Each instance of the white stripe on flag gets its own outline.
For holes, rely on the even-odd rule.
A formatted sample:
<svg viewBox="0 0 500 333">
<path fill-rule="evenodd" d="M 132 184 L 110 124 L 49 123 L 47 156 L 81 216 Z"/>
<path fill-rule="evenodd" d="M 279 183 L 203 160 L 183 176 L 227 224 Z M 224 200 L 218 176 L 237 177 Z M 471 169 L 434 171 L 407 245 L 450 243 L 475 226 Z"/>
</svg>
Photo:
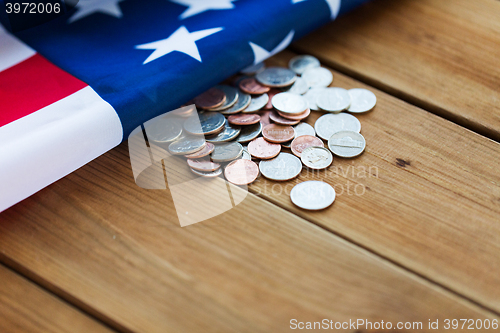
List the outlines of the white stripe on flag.
<svg viewBox="0 0 500 333">
<path fill-rule="evenodd" d="M 0 72 L 19 63 L 32 56 L 37 52 L 11 35 L 6 31 L 4 27 L 0 23 Z"/>
</svg>

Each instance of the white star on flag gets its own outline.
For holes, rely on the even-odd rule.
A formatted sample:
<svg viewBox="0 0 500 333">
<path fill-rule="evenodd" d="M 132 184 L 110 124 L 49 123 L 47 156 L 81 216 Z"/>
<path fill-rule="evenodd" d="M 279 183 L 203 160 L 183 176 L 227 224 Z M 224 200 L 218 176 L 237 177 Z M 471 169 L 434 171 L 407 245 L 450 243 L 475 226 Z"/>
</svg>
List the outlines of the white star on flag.
<svg viewBox="0 0 500 333">
<path fill-rule="evenodd" d="M 251 42 L 249 42 L 254 54 L 254 64 L 257 64 L 270 57 L 278 53 L 286 48 L 291 42 L 293 38 L 294 34 L 294 30 L 291 30 L 289 34 L 282 40 L 278 46 L 277 46 L 270 52 L 266 50 L 260 46 Z"/>
<path fill-rule="evenodd" d="M 118 3 L 124 0 L 80 0 L 76 6 L 77 12 L 69 18 L 68 23 L 71 23 L 89 15 L 93 14 L 97 12 L 107 14 L 119 18 L 123 15 L 119 6 Z"/>
<path fill-rule="evenodd" d="M 142 64 L 146 64 L 161 57 L 174 51 L 182 52 L 201 62 L 202 62 L 197 46 L 195 42 L 201 39 L 223 30 L 223 27 L 202 30 L 194 32 L 189 32 L 185 26 L 181 26 L 170 36 L 168 38 L 149 43 L 138 45 L 134 47 L 137 49 L 151 49 L 155 50 Z"/>
<path fill-rule="evenodd" d="M 331 15 L 331 20 L 334 20 L 337 16 L 340 9 L 341 1 L 342 0 L 325 0 L 330 9 Z M 305 1 L 307 0 L 292 0 L 292 4 L 294 4 Z"/>
<path fill-rule="evenodd" d="M 179 17 L 179 19 L 184 19 L 198 14 L 208 10 L 234 9 L 234 5 L 231 3 L 237 0 L 169 0 L 172 2 L 176 3 L 180 5 L 190 7 L 184 11 Z"/>
</svg>

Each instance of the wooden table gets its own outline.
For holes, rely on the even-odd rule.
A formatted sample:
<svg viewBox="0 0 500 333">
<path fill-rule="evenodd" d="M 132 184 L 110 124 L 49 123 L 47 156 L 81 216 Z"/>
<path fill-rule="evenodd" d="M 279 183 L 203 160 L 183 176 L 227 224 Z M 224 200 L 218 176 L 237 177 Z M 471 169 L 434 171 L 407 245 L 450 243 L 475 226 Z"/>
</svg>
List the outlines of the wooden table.
<svg viewBox="0 0 500 333">
<path fill-rule="evenodd" d="M 261 177 L 250 188 L 250 194 L 236 207 L 208 221 L 180 228 L 169 190 L 144 190 L 135 185 L 125 143 L 0 215 L 0 332 L 99 332 L 118 331 L 167 332 L 289 332 L 291 319 L 308 323 L 327 319 L 340 322 L 359 319 L 381 322 L 423 322 L 423 331 L 429 331 L 427 322 L 438 320 L 442 332 L 445 319 L 500 319 L 500 62 L 500 1 L 491 0 L 375 0 L 297 42 L 267 63 L 283 65 L 297 53 L 313 54 L 332 70 L 335 87 L 367 87 L 377 95 L 378 103 L 374 111 L 358 116 L 368 145 L 364 154 L 353 160 L 337 159 L 327 172 L 304 174 L 284 185 L 319 178 L 335 186 L 357 186 L 362 195 L 340 194 L 332 207 L 315 213 L 294 207 L 286 191 L 271 191 L 273 183 Z M 314 111 L 307 121 L 312 124 L 320 114 Z"/>
</svg>

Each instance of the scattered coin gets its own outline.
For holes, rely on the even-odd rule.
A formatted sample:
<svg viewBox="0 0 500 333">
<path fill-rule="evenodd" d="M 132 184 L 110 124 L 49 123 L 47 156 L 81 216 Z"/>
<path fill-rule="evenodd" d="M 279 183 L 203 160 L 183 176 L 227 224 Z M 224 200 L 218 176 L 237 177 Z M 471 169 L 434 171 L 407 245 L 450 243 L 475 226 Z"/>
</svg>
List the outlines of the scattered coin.
<svg viewBox="0 0 500 333">
<path fill-rule="evenodd" d="M 184 157 L 192 159 L 201 158 L 207 156 L 212 153 L 215 147 L 214 144 L 210 143 L 211 142 L 206 142 L 206 145 L 200 150 L 192 154 L 185 155 Z"/>
<path fill-rule="evenodd" d="M 244 148 L 242 152 L 242 157 L 241 157 L 242 159 L 251 160 L 252 158 L 252 157 L 246 148 Z"/>
<path fill-rule="evenodd" d="M 192 154 L 204 148 L 206 144 L 204 137 L 198 136 L 183 136 L 170 144 L 168 148 L 169 152 L 175 155 L 181 155 Z"/>
<path fill-rule="evenodd" d="M 357 132 L 349 131 L 341 131 L 333 134 L 328 141 L 328 147 L 335 155 L 348 158 L 355 157 L 361 154 L 364 150 L 366 146 L 366 142 L 363 136 Z"/>
<path fill-rule="evenodd" d="M 220 111 L 220 113 L 226 115 L 235 114 L 240 112 L 247 108 L 250 104 L 251 100 L 251 96 L 250 95 L 245 93 L 240 90 L 239 92 L 238 90 L 238 99 L 234 105 L 226 110 Z"/>
<path fill-rule="evenodd" d="M 215 171 L 211 172 L 203 172 L 195 170 L 191 168 L 189 169 L 195 174 L 203 177 L 210 178 L 214 178 L 220 176 L 222 173 L 222 169 L 219 169 Z"/>
<path fill-rule="evenodd" d="M 150 141 L 160 144 L 169 143 L 180 137 L 182 130 L 182 126 L 177 122 L 170 118 L 160 118 L 152 121 L 152 123 L 145 126 L 147 136 Z"/>
<path fill-rule="evenodd" d="M 260 171 L 263 176 L 269 179 L 279 181 L 284 181 L 292 179 L 298 176 L 302 169 L 302 164 L 300 160 L 295 156 L 291 154 L 287 153 L 280 153 L 277 157 L 270 160 L 264 160 L 260 161 L 259 166 Z"/>
<path fill-rule="evenodd" d="M 291 149 L 291 145 L 293 141 L 294 140 L 292 140 L 282 143 L 281 144 L 283 148 Z"/>
<path fill-rule="evenodd" d="M 256 75 L 255 78 L 262 84 L 271 87 L 285 87 L 290 85 L 294 83 L 297 78 L 296 73 L 288 69 L 280 67 L 269 67 L 264 70 Z"/>
<path fill-rule="evenodd" d="M 234 161 L 227 165 L 224 171 L 224 175 L 227 180 L 231 183 L 237 185 L 247 185 L 251 183 L 256 180 L 259 174 L 259 168 L 256 163 L 250 160 L 244 159 L 240 159 Z"/>
<path fill-rule="evenodd" d="M 324 87 L 320 87 L 318 88 L 313 88 L 307 91 L 304 95 L 304 97 L 307 101 L 309 109 L 318 111 L 320 109 L 317 105 L 317 99 L 320 94 L 325 90 L 329 88 Z"/>
<path fill-rule="evenodd" d="M 217 134 L 210 136 L 206 136 L 206 141 L 213 143 L 217 143 L 230 141 L 234 139 L 239 135 L 241 131 L 241 127 L 239 126 L 233 125 L 229 123 L 226 118 L 226 120 L 225 125 L 223 130 Z"/>
<path fill-rule="evenodd" d="M 225 85 L 219 85 L 215 87 L 221 90 L 225 93 L 226 98 L 224 102 L 221 106 L 207 109 L 209 111 L 222 111 L 228 109 L 234 105 L 237 101 L 239 97 L 238 94 L 238 90 L 235 88 Z"/>
<path fill-rule="evenodd" d="M 281 143 L 289 141 L 293 139 L 295 134 L 294 129 L 290 126 L 281 125 L 275 124 L 270 124 L 263 128 L 262 133 L 263 137 L 268 141 L 274 143 Z"/>
<path fill-rule="evenodd" d="M 278 114 L 283 117 L 292 120 L 302 120 L 306 118 L 310 115 L 311 110 L 308 108 L 302 113 L 298 114 L 289 114 L 278 111 Z"/>
<path fill-rule="evenodd" d="M 301 77 L 306 80 L 310 88 L 327 87 L 332 83 L 333 77 L 332 73 L 328 69 L 320 67 L 310 68 L 304 71 Z"/>
<path fill-rule="evenodd" d="M 222 105 L 226 101 L 226 97 L 223 91 L 214 87 L 210 89 L 194 98 L 193 100 L 197 107 L 204 109 L 215 108 Z"/>
<path fill-rule="evenodd" d="M 258 123 L 260 120 L 260 116 L 257 114 L 239 114 L 235 115 L 232 115 L 227 118 L 230 124 L 237 125 L 250 125 Z"/>
<path fill-rule="evenodd" d="M 319 181 L 305 181 L 294 186 L 290 193 L 291 201 L 298 207 L 309 210 L 319 210 L 324 209 L 332 205 L 335 200 L 336 194 L 334 188 L 325 182 Z"/>
<path fill-rule="evenodd" d="M 225 122 L 225 117 L 219 113 L 213 112 L 203 112 L 198 114 L 198 117 L 194 116 L 187 119 L 184 123 L 184 129 L 188 132 L 192 134 L 199 135 L 207 135 L 216 133 L 219 131 L 221 131 L 224 126 Z"/>
<path fill-rule="evenodd" d="M 295 132 L 295 138 L 296 138 L 303 135 L 309 135 L 314 136 L 317 134 L 316 133 L 313 127 L 307 123 L 301 122 L 300 123 L 293 127 Z"/>
<path fill-rule="evenodd" d="M 333 157 L 331 152 L 327 148 L 321 147 L 310 147 L 302 150 L 301 160 L 304 165 L 311 169 L 319 170 L 324 169 L 331 165 L 333 161 Z"/>
<path fill-rule="evenodd" d="M 273 111 L 266 111 L 262 110 L 257 113 L 261 116 L 260 124 L 261 123 L 263 127 L 271 123 L 270 116 L 272 112 Z"/>
<path fill-rule="evenodd" d="M 351 104 L 347 111 L 354 113 L 361 113 L 366 112 L 372 110 L 375 106 L 377 101 L 376 97 L 374 93 L 366 89 L 357 88 L 353 89 L 347 90 L 351 98 Z"/>
<path fill-rule="evenodd" d="M 292 58 L 289 62 L 289 68 L 295 72 L 296 74 L 300 75 L 304 73 L 304 71 L 311 68 L 320 67 L 320 61 L 316 58 L 312 56 L 308 55 L 300 55 Z"/>
<path fill-rule="evenodd" d="M 273 107 L 280 111 L 289 114 L 296 114 L 303 113 L 308 107 L 307 100 L 303 96 L 285 92 L 274 95 L 272 101 Z"/>
<path fill-rule="evenodd" d="M 259 123 L 252 125 L 247 126 L 243 126 L 239 136 L 237 137 L 236 141 L 243 143 L 248 142 L 258 137 L 261 132 L 263 127 L 261 123 L 259 121 Z"/>
<path fill-rule="evenodd" d="M 350 107 L 351 101 L 350 95 L 346 89 L 334 87 L 335 88 L 328 88 L 319 94 L 317 98 L 316 102 L 319 108 L 325 111 L 334 112 L 340 112 Z"/>
<path fill-rule="evenodd" d="M 294 155 L 300 158 L 304 150 L 310 147 L 324 147 L 324 143 L 321 139 L 314 136 L 306 135 L 301 135 L 303 136 L 296 137 L 291 143 L 291 150 Z"/>
<path fill-rule="evenodd" d="M 205 172 L 209 172 L 214 171 L 220 168 L 220 164 L 211 162 L 210 159 L 206 158 L 208 159 L 188 159 L 187 162 L 188 166 L 195 170 Z"/>
<path fill-rule="evenodd" d="M 361 125 L 358 119 L 350 114 L 344 113 L 340 113 L 336 114 L 326 114 L 317 119 L 314 127 L 317 134 L 321 139 L 327 140 L 335 133 L 341 131 L 353 131 L 359 133 L 361 129 Z"/>
<path fill-rule="evenodd" d="M 256 94 L 260 95 L 266 93 L 270 90 L 270 88 L 259 83 L 256 79 L 252 77 L 253 78 L 247 78 L 239 82 L 239 88 L 243 91 L 248 94 Z"/>
<path fill-rule="evenodd" d="M 264 70 L 265 68 L 265 64 L 262 62 L 259 63 L 254 65 L 251 65 L 247 67 L 240 71 L 243 74 L 250 75 L 254 75 Z"/>
<path fill-rule="evenodd" d="M 282 125 L 295 125 L 299 123 L 301 121 L 299 120 L 292 120 L 285 118 L 281 116 L 276 112 L 273 111 L 269 116 L 270 120 L 271 120 L 276 123 Z"/>
<path fill-rule="evenodd" d="M 259 96 L 253 96 L 251 97 L 251 101 L 248 107 L 241 112 L 243 113 L 248 113 L 255 112 L 261 109 L 267 104 L 269 100 L 269 96 L 267 94 L 263 94 Z"/>
<path fill-rule="evenodd" d="M 191 115 L 195 112 L 196 112 L 196 108 L 195 104 L 191 104 L 191 105 L 182 106 L 182 107 L 175 110 L 173 110 L 169 112 L 169 116 L 187 117 Z"/>
<path fill-rule="evenodd" d="M 281 150 L 281 145 L 268 142 L 263 137 L 255 139 L 248 144 L 248 152 L 254 157 L 261 159 L 268 159 L 273 158 L 279 154 Z"/>
<path fill-rule="evenodd" d="M 265 110 L 272 110 L 273 108 L 272 102 L 272 98 L 277 94 L 282 92 L 282 91 L 276 88 L 272 88 L 268 93 L 269 99 L 267 103 L 264 107 Z"/>
<path fill-rule="evenodd" d="M 229 143 L 219 144 L 215 146 L 214 152 L 210 155 L 213 162 L 226 162 L 234 160 L 238 158 L 242 155 L 242 151 L 243 149 L 242 145 L 236 142 L 231 142 Z"/>
<path fill-rule="evenodd" d="M 295 94 L 302 95 L 306 93 L 309 89 L 309 86 L 306 80 L 302 78 L 297 78 L 297 79 L 293 85 L 287 90 L 285 91 L 287 92 Z"/>
</svg>

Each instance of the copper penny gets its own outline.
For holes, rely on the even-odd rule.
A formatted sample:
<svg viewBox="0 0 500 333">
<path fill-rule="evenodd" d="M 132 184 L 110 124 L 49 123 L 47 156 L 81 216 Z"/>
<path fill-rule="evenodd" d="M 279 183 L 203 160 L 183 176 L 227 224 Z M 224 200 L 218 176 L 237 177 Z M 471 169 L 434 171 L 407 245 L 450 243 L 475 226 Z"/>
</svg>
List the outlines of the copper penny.
<svg viewBox="0 0 500 333">
<path fill-rule="evenodd" d="M 313 147 L 324 147 L 324 144 L 322 140 L 317 137 L 309 135 L 303 135 L 294 139 L 291 144 L 291 150 L 294 155 L 300 158 L 302 154 L 302 153 L 306 148 Z"/>
<path fill-rule="evenodd" d="M 216 163 L 214 163 L 208 159 L 189 159 L 188 158 L 187 163 L 192 169 L 199 171 L 206 172 L 211 172 L 216 170 L 220 168 L 220 164 Z"/>
<path fill-rule="evenodd" d="M 233 184 L 238 185 L 247 185 L 255 181 L 259 174 L 259 169 L 258 165 L 254 162 L 250 160 L 244 159 L 240 159 L 232 162 L 227 165 L 224 171 L 224 175 L 227 181 Z"/>
<path fill-rule="evenodd" d="M 287 119 L 294 120 L 302 120 L 306 118 L 310 115 L 310 109 L 308 108 L 302 113 L 293 115 L 284 113 L 279 111 L 277 111 L 280 116 Z"/>
<path fill-rule="evenodd" d="M 250 125 L 255 124 L 259 122 L 261 117 L 257 114 L 235 114 L 237 115 L 232 115 L 227 118 L 227 119 L 230 124 L 237 125 Z"/>
<path fill-rule="evenodd" d="M 221 106 L 225 102 L 226 98 L 225 93 L 220 89 L 216 88 L 212 88 L 194 98 L 193 100 L 197 107 L 207 109 L 215 108 Z"/>
<path fill-rule="evenodd" d="M 184 156 L 187 158 L 192 159 L 201 158 L 207 156 L 213 152 L 215 148 L 214 144 L 210 143 L 211 142 L 206 142 L 206 144 L 204 148 L 203 148 L 199 151 L 192 154 L 186 155 Z"/>
<path fill-rule="evenodd" d="M 257 114 L 259 114 L 261 118 L 260 117 L 260 122 L 262 125 L 263 128 L 271 123 L 270 118 L 270 113 L 271 115 L 272 111 L 267 111 L 262 110 L 257 112 Z"/>
<path fill-rule="evenodd" d="M 263 128 L 262 133 L 263 137 L 268 141 L 275 143 L 281 143 L 289 141 L 293 139 L 295 134 L 293 127 L 289 126 L 274 124 L 270 124 Z"/>
<path fill-rule="evenodd" d="M 261 159 L 269 159 L 273 158 L 279 154 L 281 150 L 281 145 L 268 142 L 264 138 L 260 137 L 252 141 L 248 144 L 248 152 L 254 157 Z"/>
<path fill-rule="evenodd" d="M 273 111 L 269 116 L 270 120 L 271 120 L 276 123 L 282 125 L 295 125 L 299 123 L 301 121 L 299 120 L 291 120 L 283 117 L 278 114 L 277 112 Z"/>
<path fill-rule="evenodd" d="M 257 95 L 263 94 L 269 91 L 270 89 L 269 87 L 262 85 L 258 82 L 257 82 L 255 78 L 248 78 L 241 80 L 239 83 L 239 88 L 246 93 L 251 94 L 259 94 Z"/>
<path fill-rule="evenodd" d="M 281 90 L 274 88 L 273 88 L 268 92 L 269 100 L 265 107 L 263 108 L 266 110 L 272 110 L 273 108 L 272 101 L 272 97 L 277 94 L 282 92 Z"/>
</svg>

